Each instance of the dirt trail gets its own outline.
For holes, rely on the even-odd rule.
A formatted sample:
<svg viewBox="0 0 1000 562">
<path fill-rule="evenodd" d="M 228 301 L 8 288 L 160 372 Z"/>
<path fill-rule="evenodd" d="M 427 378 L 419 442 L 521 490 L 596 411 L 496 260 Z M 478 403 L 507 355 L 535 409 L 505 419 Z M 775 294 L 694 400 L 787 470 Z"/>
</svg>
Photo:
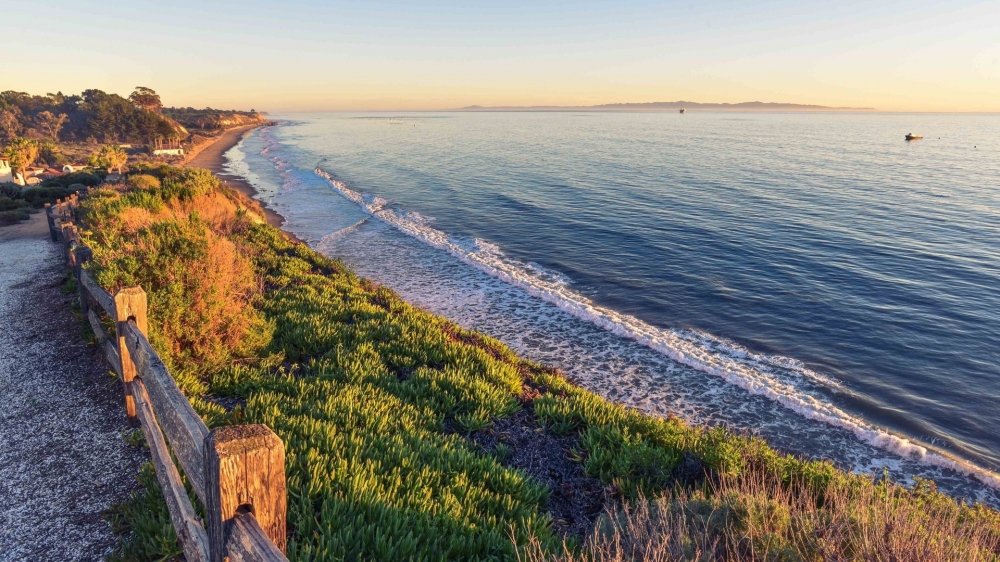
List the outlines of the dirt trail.
<svg viewBox="0 0 1000 562">
<path fill-rule="evenodd" d="M 64 270 L 60 245 L 50 242 L 44 216 L 40 213 L 24 224 L 0 228 L 0 561 L 45 560 L 101 560 L 116 542 L 101 513 L 112 504 L 123 500 L 136 486 L 136 475 L 147 456 L 144 450 L 126 445 L 121 432 L 127 428 L 120 384 L 110 376 L 99 354 L 82 340 L 82 327 L 70 312 L 73 296 L 62 293 Z"/>
</svg>

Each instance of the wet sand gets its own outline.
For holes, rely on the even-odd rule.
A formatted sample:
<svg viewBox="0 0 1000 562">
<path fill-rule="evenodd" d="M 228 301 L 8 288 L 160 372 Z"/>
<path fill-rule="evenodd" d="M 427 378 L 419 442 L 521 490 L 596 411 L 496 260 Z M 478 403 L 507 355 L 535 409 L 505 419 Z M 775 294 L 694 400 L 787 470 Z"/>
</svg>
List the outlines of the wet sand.
<svg viewBox="0 0 1000 562">
<path fill-rule="evenodd" d="M 215 139 L 203 145 L 183 163 L 184 167 L 195 167 L 208 169 L 223 181 L 226 185 L 235 189 L 253 201 L 258 203 L 264 213 L 268 224 L 280 229 L 285 222 L 285 218 L 268 207 L 256 198 L 257 193 L 251 184 L 241 177 L 227 172 L 224 166 L 226 162 L 225 153 L 234 146 L 238 144 L 245 134 L 258 127 L 267 125 L 252 125 L 231 129 L 226 131 Z M 282 230 L 287 237 L 297 242 L 303 242 L 292 233 Z"/>
</svg>

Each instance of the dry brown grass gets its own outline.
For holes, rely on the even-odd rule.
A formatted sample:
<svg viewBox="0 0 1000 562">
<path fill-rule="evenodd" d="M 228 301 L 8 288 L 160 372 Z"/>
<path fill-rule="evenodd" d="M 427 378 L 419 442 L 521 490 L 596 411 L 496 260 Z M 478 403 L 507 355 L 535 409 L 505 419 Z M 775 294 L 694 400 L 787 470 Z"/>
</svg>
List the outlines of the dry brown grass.
<svg viewBox="0 0 1000 562">
<path fill-rule="evenodd" d="M 173 336 L 168 339 L 173 356 L 187 354 L 198 360 L 214 363 L 228 355 L 230 351 L 243 347 L 244 337 L 250 330 L 255 315 L 249 314 L 248 305 L 262 290 L 248 259 L 240 254 L 231 241 L 208 230 L 204 234 L 204 252 L 185 256 L 183 265 L 160 268 L 162 278 L 152 282 L 153 288 L 162 287 L 173 297 L 173 291 L 182 290 L 186 306 L 182 309 L 175 309 L 175 314 L 162 314 L 159 320 L 161 333 Z M 164 252 L 162 239 L 155 237 L 140 237 L 136 246 L 140 252 Z"/>
<path fill-rule="evenodd" d="M 852 476 L 836 479 L 818 493 L 801 484 L 784 484 L 770 476 L 745 474 L 733 479 L 724 479 L 701 490 L 684 490 L 649 501 L 639 501 L 617 512 L 609 512 L 577 552 L 567 546 L 557 556 L 546 552 L 536 540 L 526 546 L 521 557 L 525 562 L 812 561 L 911 562 L 1000 561 L 1000 544 L 994 512 L 949 501 L 923 482 L 913 491 Z"/>
</svg>

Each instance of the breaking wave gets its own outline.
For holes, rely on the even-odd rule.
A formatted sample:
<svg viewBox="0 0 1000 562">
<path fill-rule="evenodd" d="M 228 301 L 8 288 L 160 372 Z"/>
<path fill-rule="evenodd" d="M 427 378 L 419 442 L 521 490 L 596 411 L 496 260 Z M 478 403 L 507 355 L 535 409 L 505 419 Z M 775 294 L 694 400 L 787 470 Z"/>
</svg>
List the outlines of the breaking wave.
<svg viewBox="0 0 1000 562">
<path fill-rule="evenodd" d="M 435 248 L 446 251 L 463 262 L 551 304 L 576 317 L 592 323 L 617 335 L 634 340 L 679 363 L 718 377 L 753 394 L 765 397 L 804 417 L 849 431 L 863 442 L 911 460 L 954 471 L 973 478 L 994 489 L 1000 489 L 1000 475 L 967 462 L 927 448 L 904 437 L 889 433 L 813 394 L 831 390 L 849 393 L 838 381 L 808 368 L 793 358 L 755 353 L 738 344 L 698 330 L 658 328 L 632 316 L 598 305 L 571 289 L 566 278 L 532 263 L 525 263 L 509 258 L 496 245 L 481 239 L 462 240 L 431 227 L 429 219 L 417 213 L 390 208 L 391 200 L 353 190 L 317 165 L 314 172 L 344 197 L 356 203 L 366 213 L 392 226 L 401 232 Z M 327 236 L 335 237 L 358 228 L 365 219 Z M 271 157 L 279 170 L 288 164 Z"/>
</svg>

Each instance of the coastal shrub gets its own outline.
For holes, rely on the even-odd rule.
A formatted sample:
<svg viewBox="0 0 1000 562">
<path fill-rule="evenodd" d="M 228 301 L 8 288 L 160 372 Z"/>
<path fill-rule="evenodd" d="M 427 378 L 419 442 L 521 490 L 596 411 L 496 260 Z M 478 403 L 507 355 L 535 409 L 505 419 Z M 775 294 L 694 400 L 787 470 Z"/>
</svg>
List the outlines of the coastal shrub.
<svg viewBox="0 0 1000 562">
<path fill-rule="evenodd" d="M 196 211 L 178 218 L 168 212 L 163 192 L 155 188 L 104 188 L 92 192 L 81 207 L 85 227 L 82 234 L 85 243 L 94 249 L 94 261 L 88 266 L 98 283 L 112 291 L 128 286 L 139 285 L 146 291 L 150 309 L 150 341 L 164 357 L 182 387 L 193 392 L 204 391 L 205 373 L 229 358 L 252 355 L 269 340 L 269 324 L 261 313 L 250 304 L 261 295 L 260 283 L 249 261 L 231 240 L 214 232 Z"/>
<path fill-rule="evenodd" d="M 147 291 L 153 342 L 170 357 L 175 368 L 184 371 L 186 365 L 202 370 L 218 364 L 232 355 L 241 356 L 252 352 L 266 341 L 268 332 L 267 322 L 249 304 L 257 295 L 258 286 L 248 261 L 240 255 L 233 243 L 215 234 L 194 214 L 187 219 L 159 221 L 138 229 L 131 239 L 129 248 L 124 252 L 108 246 L 95 251 L 92 271 L 101 286 L 117 288 L 140 285 Z"/>
<path fill-rule="evenodd" d="M 161 185 L 160 180 L 155 176 L 148 174 L 136 174 L 128 177 L 129 184 L 135 187 L 143 189 L 158 189 Z"/>
<path fill-rule="evenodd" d="M 878 559 L 879 543 L 856 543 L 852 537 L 899 542 L 918 519 L 900 519 L 876 526 L 878 511 L 859 512 L 866 502 L 886 501 L 921 519 L 932 541 L 947 541 L 950 517 L 987 538 L 1000 536 L 1000 519 L 994 510 L 960 504 L 924 486 L 911 490 L 838 471 L 832 464 L 779 454 L 760 440 L 717 429 L 695 428 L 676 418 L 655 418 L 611 402 L 572 384 L 553 370 L 522 360 L 501 343 L 409 305 L 390 290 L 356 276 L 343 264 L 285 239 L 277 229 L 248 216 L 207 171 L 157 169 L 160 185 L 94 189 L 82 203 L 83 235 L 96 254 L 91 270 L 108 289 L 139 283 L 149 294 L 151 339 L 207 423 L 265 423 L 285 442 L 288 486 L 289 557 L 293 560 L 392 559 L 514 560 L 523 555 L 592 560 L 633 559 L 605 540 L 608 536 L 637 549 L 680 548 L 678 559 L 745 559 L 820 560 L 827 541 L 839 541 L 847 559 Z M 562 454 L 578 463 L 580 473 L 601 481 L 611 497 L 606 520 L 578 552 L 572 536 L 565 545 L 549 510 L 557 494 L 512 461 L 509 446 L 486 450 L 476 439 L 515 414 L 525 434 L 554 436 L 572 443 Z M 817 539 L 806 537 L 829 519 L 839 525 L 870 524 L 866 530 Z M 228 412 L 211 402 L 222 397 L 240 404 Z M 628 512 L 653 514 L 633 524 Z"/>
<path fill-rule="evenodd" d="M 151 175 L 159 179 L 167 176 L 178 169 L 167 164 L 160 164 L 140 161 L 134 164 L 130 164 L 130 172 L 133 174 L 140 174 Z"/>
<path fill-rule="evenodd" d="M 208 170 L 197 168 L 182 168 L 165 175 L 161 180 L 160 197 L 166 201 L 173 200 L 189 201 L 199 196 L 206 195 L 219 189 L 219 180 Z"/>
<path fill-rule="evenodd" d="M 74 184 L 80 184 L 84 186 L 91 187 L 97 186 L 103 181 L 106 176 L 106 172 L 94 170 L 95 171 L 77 171 L 47 179 L 40 185 L 43 187 L 61 187 L 68 188 Z"/>
<path fill-rule="evenodd" d="M 32 206 L 31 204 L 21 199 L 13 199 L 4 196 L 0 196 L 0 211 L 10 211 Z"/>
<path fill-rule="evenodd" d="M 8 225 L 17 224 L 21 219 L 21 215 L 16 211 L 0 211 L 0 225 Z"/>
<path fill-rule="evenodd" d="M 57 185 L 48 187 L 42 186 L 26 187 L 21 192 L 21 198 L 34 208 L 42 208 L 47 203 L 54 204 L 58 199 L 62 199 L 77 191 L 76 189 L 71 189 Z"/>
<path fill-rule="evenodd" d="M 20 198 L 21 187 L 14 183 L 10 182 L 0 182 L 0 196 L 7 197 L 12 199 L 16 199 Z"/>
</svg>

